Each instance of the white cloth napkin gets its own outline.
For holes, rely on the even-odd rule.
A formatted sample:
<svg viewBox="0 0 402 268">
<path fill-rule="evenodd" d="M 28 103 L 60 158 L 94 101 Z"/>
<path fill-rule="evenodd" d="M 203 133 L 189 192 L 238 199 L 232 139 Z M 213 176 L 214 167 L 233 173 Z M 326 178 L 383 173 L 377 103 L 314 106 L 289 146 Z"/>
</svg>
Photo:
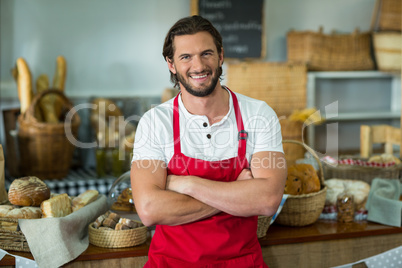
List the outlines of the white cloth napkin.
<svg viewBox="0 0 402 268">
<path fill-rule="evenodd" d="M 27 240 L 31 252 L 39 267 L 48 268 L 59 267 L 78 257 L 83 252 L 86 250 L 89 244 L 88 229 L 89 224 L 95 220 L 100 215 L 105 213 L 108 209 L 106 196 L 100 195 L 97 200 L 91 203 L 77 211 L 67 216 L 58 218 L 29 219 L 19 220 L 19 225 Z"/>
<path fill-rule="evenodd" d="M 401 227 L 402 225 L 402 201 L 399 200 L 401 193 L 402 187 L 399 179 L 387 179 L 375 178 L 372 182 L 368 198 L 366 205 L 368 212 L 367 220 L 387 225 Z"/>
</svg>

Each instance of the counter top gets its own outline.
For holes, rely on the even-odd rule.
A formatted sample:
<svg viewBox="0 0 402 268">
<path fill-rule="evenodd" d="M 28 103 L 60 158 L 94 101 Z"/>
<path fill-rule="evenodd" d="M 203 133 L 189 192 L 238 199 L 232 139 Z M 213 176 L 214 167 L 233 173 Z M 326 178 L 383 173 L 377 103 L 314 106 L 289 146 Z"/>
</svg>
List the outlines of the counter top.
<svg viewBox="0 0 402 268">
<path fill-rule="evenodd" d="M 319 220 L 312 225 L 301 227 L 292 227 L 277 225 L 275 224 L 269 227 L 266 237 L 260 238 L 260 243 L 262 247 L 267 247 L 275 245 L 279 245 L 301 243 L 318 241 L 347 239 L 352 238 L 394 234 L 402 233 L 402 228 L 383 225 L 365 221 L 349 223 L 338 223 L 335 221 L 323 220 Z M 116 249 L 110 249 L 98 247 L 90 244 L 86 251 L 73 261 L 86 261 L 112 259 L 135 257 L 147 256 L 150 242 L 149 238 L 146 243 L 135 247 Z M 15 265 L 15 261 L 14 257 L 6 255 L 0 262 L 0 266 Z M 33 259 L 32 254 L 23 252 L 7 251 L 11 254 L 17 255 L 31 259 Z"/>
</svg>

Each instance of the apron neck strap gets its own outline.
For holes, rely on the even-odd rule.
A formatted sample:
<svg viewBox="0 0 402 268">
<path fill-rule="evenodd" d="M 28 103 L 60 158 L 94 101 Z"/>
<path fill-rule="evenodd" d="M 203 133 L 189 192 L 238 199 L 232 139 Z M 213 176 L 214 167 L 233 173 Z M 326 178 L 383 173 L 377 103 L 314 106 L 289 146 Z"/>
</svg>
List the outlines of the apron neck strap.
<svg viewBox="0 0 402 268">
<path fill-rule="evenodd" d="M 246 153 L 246 149 L 248 134 L 244 129 L 243 121 L 242 118 L 237 98 L 235 94 L 228 88 L 227 88 L 232 97 L 233 102 L 233 106 L 235 114 L 238 132 L 238 138 L 239 142 L 238 147 L 238 157 L 243 158 Z M 173 102 L 173 120 L 174 154 L 181 154 L 180 135 L 179 111 L 178 100 L 180 93 L 175 98 Z"/>
</svg>

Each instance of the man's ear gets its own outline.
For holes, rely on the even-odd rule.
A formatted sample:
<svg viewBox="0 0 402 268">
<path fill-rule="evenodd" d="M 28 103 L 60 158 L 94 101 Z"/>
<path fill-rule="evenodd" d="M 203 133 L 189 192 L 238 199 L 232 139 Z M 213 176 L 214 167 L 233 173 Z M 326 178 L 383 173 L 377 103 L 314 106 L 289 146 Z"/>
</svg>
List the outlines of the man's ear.
<svg viewBox="0 0 402 268">
<path fill-rule="evenodd" d="M 174 74 L 176 74 L 176 70 L 174 65 L 173 60 L 170 59 L 166 57 L 166 61 L 168 65 L 168 67 L 171 73 L 172 72 Z"/>
<path fill-rule="evenodd" d="M 221 52 L 219 56 L 219 62 L 221 68 L 224 62 L 224 50 L 222 46 L 221 51 Z"/>
</svg>

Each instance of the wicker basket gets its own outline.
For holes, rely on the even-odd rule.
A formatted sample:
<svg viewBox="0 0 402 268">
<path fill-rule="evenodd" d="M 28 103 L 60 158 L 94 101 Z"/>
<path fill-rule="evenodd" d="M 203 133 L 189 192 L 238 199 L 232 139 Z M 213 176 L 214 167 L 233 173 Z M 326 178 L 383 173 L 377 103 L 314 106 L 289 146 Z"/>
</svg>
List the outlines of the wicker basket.
<svg viewBox="0 0 402 268">
<path fill-rule="evenodd" d="M 402 164 L 388 167 L 372 167 L 353 165 L 339 164 L 335 166 L 325 162 L 323 163 L 325 177 L 329 179 L 332 178 L 348 179 L 355 180 L 360 180 L 366 182 L 370 184 L 374 178 L 395 179 L 400 179 L 402 183 L 402 179 L 400 176 L 402 168 Z"/>
<path fill-rule="evenodd" d="M 265 237 L 268 229 L 269 229 L 270 224 L 272 219 L 272 216 L 268 217 L 269 216 L 258 216 L 257 236 L 259 238 Z"/>
<path fill-rule="evenodd" d="M 0 228 L 0 248 L 5 250 L 9 250 L 26 252 L 30 252 L 30 251 L 25 235 L 21 232 L 23 231 L 14 231 L 6 230 L 2 228 Z M 18 219 L 8 218 L 0 218 L 0 222 L 5 223 L 3 222 L 19 224 L 18 223 Z"/>
<path fill-rule="evenodd" d="M 373 34 L 373 42 L 375 57 L 378 69 L 382 71 L 394 71 L 401 72 L 402 56 L 401 58 L 402 50 L 401 51 L 402 43 L 402 34 L 395 32 L 377 32 Z"/>
<path fill-rule="evenodd" d="M 60 96 L 64 102 L 63 110 L 65 114 L 73 108 L 72 104 L 64 94 L 59 90 L 46 90 L 39 94 L 33 99 L 32 103 L 26 112 L 18 117 L 19 127 L 18 140 L 20 155 L 20 167 L 21 175 L 29 175 L 36 176 L 42 179 L 59 179 L 64 177 L 68 174 L 73 156 L 74 148 L 73 144 L 69 140 L 66 131 L 70 131 L 75 138 L 78 133 L 78 128 L 80 124 L 80 118 L 78 114 L 74 112 L 71 122 L 57 123 L 53 124 L 40 122 L 34 117 L 34 110 L 40 99 L 47 94 L 56 94 Z"/>
<path fill-rule="evenodd" d="M 401 31 L 402 29 L 402 23 L 401 19 L 402 15 L 401 0 L 377 0 L 379 3 L 379 15 L 378 22 L 379 30 L 384 31 Z"/>
<path fill-rule="evenodd" d="M 131 247 L 142 244 L 146 241 L 147 237 L 147 227 L 145 226 L 140 227 L 132 229 L 122 230 L 117 230 L 97 229 L 93 227 L 93 222 L 89 226 L 89 242 L 94 245 L 99 247 L 110 248 L 118 248 Z"/>
<path fill-rule="evenodd" d="M 308 31 L 290 31 L 287 35 L 287 57 L 289 62 L 303 63 L 307 64 L 309 70 L 314 71 L 343 71 L 366 70 L 370 70 L 374 69 L 374 63 L 371 54 L 371 34 L 368 32 L 359 34 L 358 30 L 350 34 L 324 34 L 321 27 L 318 32 Z"/>
<path fill-rule="evenodd" d="M 286 62 L 243 62 L 239 63 L 228 64 L 227 71 L 227 84 L 229 88 L 238 93 L 257 99 L 264 101 L 277 113 L 278 117 L 284 116 L 288 116 L 296 109 L 302 109 L 306 108 L 306 96 L 307 74 L 307 69 L 305 64 L 290 64 Z"/>
<path fill-rule="evenodd" d="M 315 222 L 319 217 L 323 210 L 325 203 L 327 187 L 325 186 L 324 179 L 324 175 L 323 168 L 319 159 L 317 155 L 314 150 L 309 147 L 305 144 L 298 141 L 290 140 L 284 140 L 283 143 L 292 143 L 297 144 L 304 147 L 314 158 L 317 162 L 319 167 L 319 176 L 321 183 L 321 190 L 317 192 L 308 194 L 298 195 L 289 195 L 281 211 L 276 218 L 275 222 L 282 225 L 291 226 L 304 226 L 309 225 Z"/>
</svg>

